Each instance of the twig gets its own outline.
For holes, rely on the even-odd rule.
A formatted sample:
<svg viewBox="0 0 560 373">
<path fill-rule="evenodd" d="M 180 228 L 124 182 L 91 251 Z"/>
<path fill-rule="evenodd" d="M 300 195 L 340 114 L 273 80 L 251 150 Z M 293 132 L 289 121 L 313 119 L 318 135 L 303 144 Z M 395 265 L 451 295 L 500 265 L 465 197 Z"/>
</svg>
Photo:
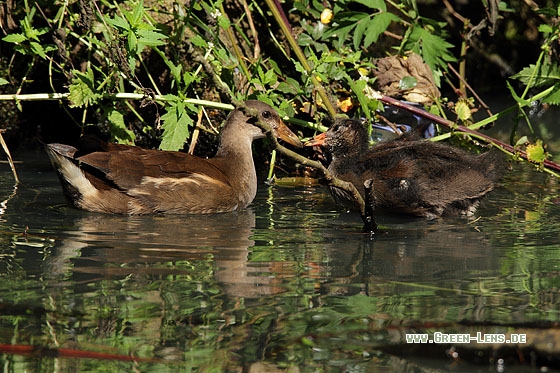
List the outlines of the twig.
<svg viewBox="0 0 560 373">
<path fill-rule="evenodd" d="M 253 60 L 256 61 L 259 59 L 261 51 L 258 35 L 258 33 L 254 24 L 253 19 L 250 8 L 249 7 L 246 0 L 242 0 L 242 4 L 246 14 L 249 25 L 249 27 L 253 35 L 254 41 L 254 49 Z"/>
<path fill-rule="evenodd" d="M 492 114 L 491 110 L 489 107 L 482 99 L 466 81 L 463 76 L 460 75 L 450 63 L 449 62 L 448 67 L 464 85 L 471 93 L 484 109 L 485 109 L 489 116 L 493 115 Z"/>
<path fill-rule="evenodd" d="M 3 138 L 2 133 L 6 131 L 4 129 L 0 129 L 0 143 L 6 155 L 16 183 L 16 186 L 20 181 L 16 171 L 15 166 L 8 147 Z"/>
<path fill-rule="evenodd" d="M 372 234 L 376 233 L 378 229 L 375 219 L 374 215 L 376 200 L 375 202 L 374 187 L 374 183 L 373 179 L 367 179 L 363 184 L 365 192 L 365 208 L 364 213 L 362 216 L 364 223 L 363 231 Z"/>
<path fill-rule="evenodd" d="M 69 93 L 39 93 L 35 94 L 0 94 L 0 101 L 38 101 L 61 100 L 67 100 L 69 96 Z M 227 104 L 211 101 L 191 98 L 183 99 L 183 102 L 195 105 L 205 106 L 219 109 L 232 110 L 235 108 L 231 104 Z M 103 94 L 103 99 L 123 99 L 142 100 L 146 98 L 146 95 L 141 93 L 125 93 Z M 163 102 L 170 101 L 165 95 L 153 95 L 153 100 Z"/>
<path fill-rule="evenodd" d="M 188 153 L 192 155 L 196 146 L 200 130 L 201 122 L 202 122 L 203 110 L 199 109 L 197 121 L 197 123 L 191 137 L 191 141 L 189 146 Z"/>
<path fill-rule="evenodd" d="M 422 117 L 449 128 L 453 131 L 466 133 L 477 137 L 501 149 L 528 161 L 529 161 L 527 153 L 523 150 L 514 147 L 498 140 L 490 136 L 481 133 L 475 130 L 487 124 L 495 121 L 506 114 L 520 107 L 519 105 L 514 105 L 506 109 L 501 112 L 476 123 L 475 125 L 468 127 L 460 125 L 438 116 L 432 114 L 421 109 L 407 104 L 394 98 L 382 95 L 378 92 L 375 98 L 386 104 L 397 107 Z M 557 176 L 556 172 L 560 172 L 560 164 L 554 162 L 549 160 L 544 160 L 543 166 Z M 538 97 L 543 97 L 547 95 L 554 86 L 526 101 L 538 100 Z M 452 133 L 451 132 L 437 136 L 431 140 L 439 140 L 450 137 Z"/>
<path fill-rule="evenodd" d="M 443 0 L 443 3 L 446 8 L 450 13 L 453 16 L 458 19 L 461 23 L 466 24 L 471 28 L 473 27 L 469 20 L 457 12 L 455 10 L 448 0 Z"/>
<path fill-rule="evenodd" d="M 36 94 L 4 94 L 0 95 L 0 101 L 39 101 L 62 100 L 68 99 L 69 93 L 38 93 Z M 231 104 L 191 98 L 186 98 L 182 101 L 185 103 L 224 110 L 232 110 L 236 107 Z M 310 122 L 295 118 L 282 118 L 285 120 L 298 126 L 312 129 L 321 132 L 325 132 L 328 128 L 320 124 Z M 125 93 L 106 94 L 102 95 L 104 99 L 142 100 L 146 98 L 146 95 L 141 93 Z M 159 102 L 165 102 L 169 100 L 165 95 L 154 95 L 149 98 Z M 228 97 L 233 101 L 231 93 L 230 91 Z"/>
<path fill-rule="evenodd" d="M 265 122 L 259 119 L 257 110 L 253 108 L 248 108 L 243 102 L 233 101 L 234 105 L 239 109 L 243 111 L 248 115 L 254 116 L 257 120 L 256 125 L 266 133 L 268 139 L 272 145 L 272 148 L 296 162 L 302 165 L 311 167 L 319 171 L 327 183 L 329 185 L 344 190 L 352 196 L 359 207 L 361 216 L 365 216 L 365 203 L 361 195 L 353 184 L 337 178 L 326 168 L 320 162 L 309 159 L 279 144 L 277 139 L 273 134 L 272 128 Z"/>
<path fill-rule="evenodd" d="M 109 353 L 93 351 L 64 348 L 49 348 L 37 345 L 9 344 L 0 344 L 0 352 L 4 353 L 30 356 L 35 357 L 43 357 L 72 358 L 109 360 L 116 361 L 147 362 L 160 362 L 160 359 L 150 358 L 144 358 L 127 355 Z"/>
</svg>

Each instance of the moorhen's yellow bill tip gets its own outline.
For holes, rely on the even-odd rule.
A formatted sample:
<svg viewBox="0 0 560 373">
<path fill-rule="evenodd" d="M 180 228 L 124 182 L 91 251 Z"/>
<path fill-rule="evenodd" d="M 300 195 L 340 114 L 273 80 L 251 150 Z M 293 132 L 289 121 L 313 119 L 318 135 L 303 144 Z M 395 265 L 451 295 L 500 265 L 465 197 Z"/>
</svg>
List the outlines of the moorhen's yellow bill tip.
<svg viewBox="0 0 560 373">
<path fill-rule="evenodd" d="M 276 125 L 273 129 L 276 137 L 282 140 L 291 145 L 299 148 L 304 147 L 298 136 L 292 132 L 282 120 L 279 120 Z"/>
</svg>

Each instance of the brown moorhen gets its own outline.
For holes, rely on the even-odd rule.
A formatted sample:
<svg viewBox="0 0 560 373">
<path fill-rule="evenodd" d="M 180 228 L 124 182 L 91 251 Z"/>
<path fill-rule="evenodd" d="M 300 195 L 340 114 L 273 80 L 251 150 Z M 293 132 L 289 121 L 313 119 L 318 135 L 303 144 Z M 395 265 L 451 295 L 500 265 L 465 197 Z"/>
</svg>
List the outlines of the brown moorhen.
<svg viewBox="0 0 560 373">
<path fill-rule="evenodd" d="M 490 151 L 477 156 L 448 145 L 419 139 L 416 135 L 406 134 L 395 139 L 380 142 L 369 148 L 366 129 L 359 120 L 347 119 L 337 119 L 327 132 L 318 136 L 305 145 L 323 145 L 332 158 L 328 169 L 334 176 L 345 181 L 352 182 L 365 199 L 364 181 L 373 179 L 373 197 L 375 207 L 385 209 L 392 212 L 404 213 L 431 219 L 444 215 L 473 215 L 482 197 L 493 189 L 502 169 L 500 154 L 496 151 Z M 352 197 L 347 192 L 331 186 L 330 191 L 337 202 L 351 208 L 357 207 Z"/>
<path fill-rule="evenodd" d="M 218 151 L 214 158 L 205 159 L 180 152 L 141 149 L 133 146 L 106 143 L 102 143 L 94 150 L 80 150 L 64 144 L 47 144 L 46 150 L 60 178 L 65 195 L 75 207 L 95 212 L 133 214 L 167 213 L 172 214 L 195 214 L 228 212 L 244 208 L 254 200 L 257 188 L 257 178 L 252 153 L 252 141 L 265 136 L 262 130 L 254 125 L 256 119 L 237 109 L 229 115 L 222 130 Z M 286 126 L 272 107 L 259 101 L 251 100 L 246 102 L 246 107 L 258 110 L 259 118 L 271 126 L 276 136 L 295 146 L 301 146 L 299 139 Z"/>
</svg>

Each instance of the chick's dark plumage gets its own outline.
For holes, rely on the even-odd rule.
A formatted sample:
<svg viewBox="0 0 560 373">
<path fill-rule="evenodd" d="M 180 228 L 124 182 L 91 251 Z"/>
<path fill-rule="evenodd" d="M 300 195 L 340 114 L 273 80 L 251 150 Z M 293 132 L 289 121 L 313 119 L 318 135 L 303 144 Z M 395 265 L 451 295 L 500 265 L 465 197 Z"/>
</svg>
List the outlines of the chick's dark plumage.
<svg viewBox="0 0 560 373">
<path fill-rule="evenodd" d="M 492 151 L 478 155 L 474 155 L 452 146 L 420 139 L 411 134 L 406 134 L 393 140 L 383 141 L 369 148 L 367 133 L 360 121 L 349 119 L 338 119 L 325 134 L 324 146 L 332 159 L 328 168 L 337 178 L 353 183 L 363 196 L 364 192 L 363 183 L 369 179 L 373 179 L 373 193 L 376 207 L 395 212 L 421 216 L 431 219 L 444 215 L 472 215 L 483 197 L 493 189 L 502 169 L 500 153 Z M 350 207 L 354 207 L 353 199 L 343 190 L 331 187 L 331 193 L 338 202 Z"/>
</svg>

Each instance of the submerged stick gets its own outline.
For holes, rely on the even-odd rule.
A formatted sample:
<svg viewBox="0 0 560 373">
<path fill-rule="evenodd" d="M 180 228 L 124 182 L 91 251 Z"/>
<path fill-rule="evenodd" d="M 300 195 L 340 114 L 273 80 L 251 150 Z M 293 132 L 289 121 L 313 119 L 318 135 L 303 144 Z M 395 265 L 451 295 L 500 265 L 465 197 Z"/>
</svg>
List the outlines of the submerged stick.
<svg viewBox="0 0 560 373">
<path fill-rule="evenodd" d="M 374 184 L 373 179 L 367 179 L 363 184 L 365 191 L 365 199 L 364 214 L 362 218 L 364 222 L 363 231 L 372 234 L 376 233 L 378 229 L 375 219 L 374 214 L 375 207 Z"/>
<path fill-rule="evenodd" d="M 118 361 L 145 362 L 159 362 L 159 359 L 151 358 L 144 358 L 127 355 L 109 353 L 65 348 L 51 348 L 38 345 L 8 344 L 0 344 L 0 352 L 5 353 L 19 355 L 23 355 L 35 357 L 73 358 L 90 359 L 98 359 Z"/>
</svg>

